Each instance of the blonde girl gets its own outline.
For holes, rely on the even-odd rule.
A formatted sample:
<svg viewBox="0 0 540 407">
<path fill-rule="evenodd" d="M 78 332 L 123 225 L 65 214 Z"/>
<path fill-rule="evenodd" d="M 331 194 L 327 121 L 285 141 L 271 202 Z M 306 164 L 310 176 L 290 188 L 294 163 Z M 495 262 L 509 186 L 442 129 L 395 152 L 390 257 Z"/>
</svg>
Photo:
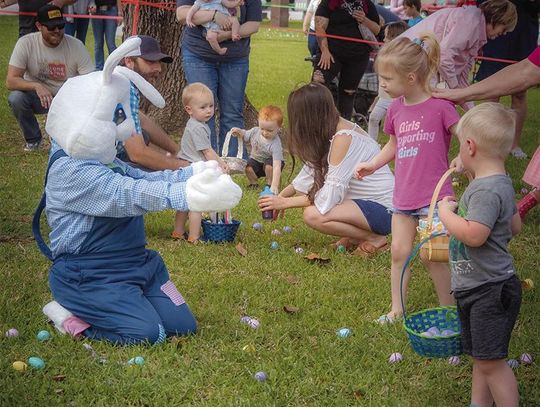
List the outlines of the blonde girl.
<svg viewBox="0 0 540 407">
<path fill-rule="evenodd" d="M 419 219 L 426 216 L 432 193 L 438 180 L 449 167 L 448 154 L 452 130 L 459 119 L 454 105 L 450 102 L 432 97 L 429 84 L 430 77 L 437 71 L 440 52 L 438 42 L 431 35 L 423 35 L 412 40 L 400 36 L 381 48 L 376 61 L 376 68 L 380 85 L 394 100 L 388 109 L 384 130 L 390 137 L 388 142 L 377 156 L 367 162 L 363 162 L 357 167 L 356 175 L 360 180 L 395 159 L 395 185 L 393 197 L 392 219 L 391 268 L 391 285 L 392 301 L 391 310 L 378 319 L 379 323 L 392 322 L 403 314 L 399 289 L 401 272 L 407 258 L 411 253 Z M 430 262 L 425 258 L 421 259 L 429 270 L 441 305 L 448 305 L 454 303 L 450 292 L 450 274 L 447 264 Z M 440 196 L 453 196 L 452 185 L 448 180 L 442 188 Z M 402 296 L 405 302 L 410 272 L 408 269 L 405 276 Z"/>
</svg>

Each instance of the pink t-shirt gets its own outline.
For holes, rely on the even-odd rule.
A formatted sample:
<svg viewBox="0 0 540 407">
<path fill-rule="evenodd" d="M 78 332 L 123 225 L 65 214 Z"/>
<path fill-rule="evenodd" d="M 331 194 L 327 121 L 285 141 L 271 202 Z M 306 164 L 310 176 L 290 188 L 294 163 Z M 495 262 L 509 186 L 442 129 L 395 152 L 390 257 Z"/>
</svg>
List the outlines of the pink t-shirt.
<svg viewBox="0 0 540 407">
<path fill-rule="evenodd" d="M 529 56 L 528 58 L 530 62 L 539 67 L 540 67 L 540 46 L 538 46 Z"/>
<path fill-rule="evenodd" d="M 418 209 L 429 205 L 436 185 L 440 178 L 449 167 L 448 154 L 451 137 L 448 129 L 459 121 L 459 116 L 453 104 L 447 100 L 431 98 L 421 103 L 414 105 L 405 105 L 403 97 L 395 99 L 389 107 L 387 113 L 384 128 L 385 133 L 395 136 L 397 144 L 395 156 L 395 185 L 393 199 L 394 208 L 403 210 Z M 441 199 L 445 196 L 453 196 L 451 180 L 447 180 L 439 195 Z"/>
</svg>

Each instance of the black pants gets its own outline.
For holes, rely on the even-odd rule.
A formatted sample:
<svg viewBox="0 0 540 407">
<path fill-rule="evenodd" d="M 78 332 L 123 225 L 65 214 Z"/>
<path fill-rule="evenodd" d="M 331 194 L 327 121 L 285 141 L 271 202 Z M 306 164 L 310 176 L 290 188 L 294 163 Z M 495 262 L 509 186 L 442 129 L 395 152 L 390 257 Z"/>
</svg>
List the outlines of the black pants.
<svg viewBox="0 0 540 407">
<path fill-rule="evenodd" d="M 318 66 L 321 54 L 319 52 L 314 62 L 314 73 L 318 71 L 321 72 L 324 78 L 324 84 L 331 89 L 331 85 L 334 79 L 339 76 L 337 90 L 337 102 L 336 104 L 341 116 L 348 120 L 352 117 L 355 93 L 362 77 L 367 67 L 369 59 L 369 54 L 367 53 L 356 56 L 344 56 L 334 52 L 330 49 L 334 61 L 328 69 L 324 70 Z"/>
</svg>

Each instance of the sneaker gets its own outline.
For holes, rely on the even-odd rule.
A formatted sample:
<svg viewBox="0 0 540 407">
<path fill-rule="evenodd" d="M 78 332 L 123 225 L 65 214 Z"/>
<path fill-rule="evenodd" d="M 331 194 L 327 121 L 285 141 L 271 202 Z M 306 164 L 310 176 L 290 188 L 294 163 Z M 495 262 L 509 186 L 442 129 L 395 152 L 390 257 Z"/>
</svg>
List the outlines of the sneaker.
<svg viewBox="0 0 540 407">
<path fill-rule="evenodd" d="M 63 307 L 56 301 L 52 301 L 43 307 L 43 313 L 47 316 L 50 321 L 52 321 L 56 329 L 63 334 L 67 333 L 63 325 L 68 318 L 73 317 L 72 313 Z"/>
<path fill-rule="evenodd" d="M 518 146 L 519 147 L 515 147 L 511 152 L 511 155 L 516 158 L 519 159 L 527 159 L 528 157 L 526 153 Z"/>
<path fill-rule="evenodd" d="M 39 142 L 27 143 L 23 149 L 24 151 L 29 152 L 35 151 L 39 150 L 39 149 L 41 145 L 41 140 L 37 141 Z"/>
</svg>

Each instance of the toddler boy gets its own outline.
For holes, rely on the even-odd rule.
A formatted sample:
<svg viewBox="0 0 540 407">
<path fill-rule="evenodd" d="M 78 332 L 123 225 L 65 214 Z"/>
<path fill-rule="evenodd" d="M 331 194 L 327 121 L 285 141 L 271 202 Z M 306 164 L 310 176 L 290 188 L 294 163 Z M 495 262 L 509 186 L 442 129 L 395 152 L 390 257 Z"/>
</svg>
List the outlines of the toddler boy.
<svg viewBox="0 0 540 407">
<path fill-rule="evenodd" d="M 186 111 L 190 117 L 186 125 L 181 141 L 180 150 L 177 157 L 192 163 L 202 161 L 216 160 L 221 167 L 226 173 L 228 169 L 226 165 L 216 152 L 212 148 L 210 142 L 210 129 L 207 123 L 214 114 L 214 101 L 212 92 L 206 85 L 197 82 L 189 85 L 184 88 L 182 95 L 182 102 Z M 174 239 L 185 239 L 191 243 L 197 243 L 200 235 L 202 215 L 198 212 L 187 212 L 177 211 L 176 213 L 174 230 L 171 235 Z M 189 236 L 185 232 L 185 223 L 189 216 Z"/>
<path fill-rule="evenodd" d="M 258 189 L 258 178 L 262 177 L 266 177 L 266 184 L 270 186 L 271 191 L 275 194 L 279 194 L 281 172 L 284 166 L 283 151 L 280 136 L 281 128 L 283 121 L 283 114 L 280 108 L 270 105 L 262 108 L 259 113 L 258 120 L 259 126 L 248 130 L 240 129 L 235 127 L 231 129 L 232 135 L 242 137 L 244 141 L 250 144 L 251 148 L 250 155 L 248 159 L 245 172 L 249 182 L 249 188 Z"/>
<path fill-rule="evenodd" d="M 519 399 L 517 383 L 512 370 L 505 361 L 512 330 L 520 309 L 521 299 L 521 284 L 515 273 L 512 256 L 508 253 L 508 244 L 513 235 L 519 232 L 521 223 L 515 204 L 512 181 L 506 174 L 504 163 L 512 148 L 515 125 L 515 113 L 497 103 L 483 103 L 470 110 L 462 117 L 457 126 L 457 133 L 460 143 L 459 155 L 465 169 L 475 175 L 465 191 L 458 206 L 449 196 L 439 202 L 439 216 L 451 236 L 450 243 L 450 267 L 452 274 L 452 285 L 462 327 L 462 341 L 464 352 L 473 356 L 473 367 L 471 405 L 482 406 L 518 406 Z"/>
</svg>

